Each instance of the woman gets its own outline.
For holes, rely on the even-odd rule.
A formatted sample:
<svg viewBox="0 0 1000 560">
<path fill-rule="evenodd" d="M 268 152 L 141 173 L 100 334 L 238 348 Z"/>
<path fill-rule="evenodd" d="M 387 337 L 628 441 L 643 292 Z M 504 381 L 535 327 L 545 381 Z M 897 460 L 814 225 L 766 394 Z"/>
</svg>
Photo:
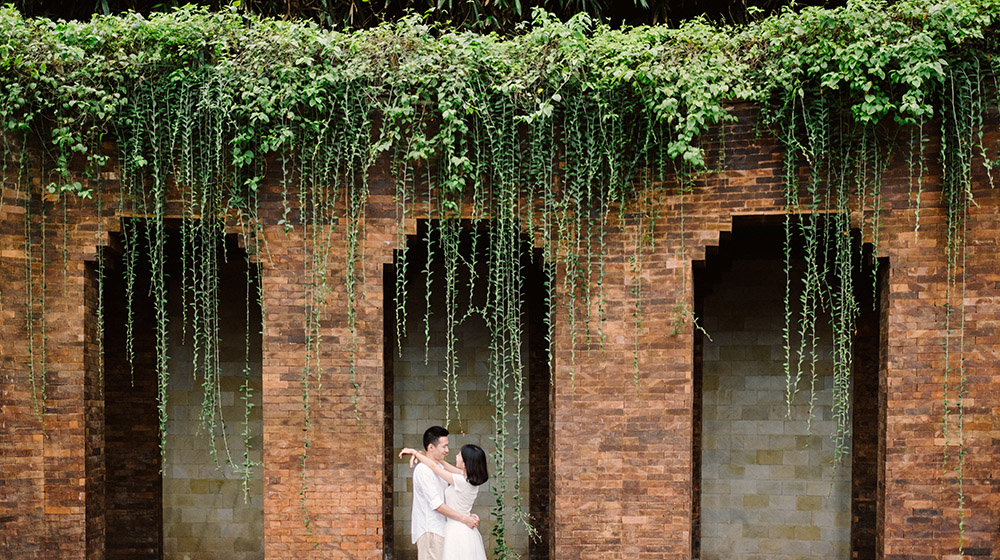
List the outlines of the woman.
<svg viewBox="0 0 1000 560">
<path fill-rule="evenodd" d="M 446 462 L 440 464 L 419 451 L 411 448 L 405 448 L 400 452 L 400 456 L 411 455 L 432 469 L 435 473 L 449 484 L 445 492 L 445 503 L 463 515 L 469 515 L 478 494 L 479 486 L 488 481 L 488 475 L 485 452 L 478 446 L 473 444 L 465 444 L 456 458 L 456 465 L 452 466 Z M 448 519 L 445 526 L 442 560 L 486 560 L 484 545 L 480 532 L 452 519 Z"/>
</svg>

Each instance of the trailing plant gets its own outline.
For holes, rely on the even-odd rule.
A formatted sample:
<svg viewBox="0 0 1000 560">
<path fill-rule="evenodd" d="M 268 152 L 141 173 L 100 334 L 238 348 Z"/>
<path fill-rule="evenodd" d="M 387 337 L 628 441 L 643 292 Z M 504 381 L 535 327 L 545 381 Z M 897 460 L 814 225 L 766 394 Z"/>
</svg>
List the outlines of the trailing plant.
<svg viewBox="0 0 1000 560">
<path fill-rule="evenodd" d="M 956 472 L 955 486 L 959 519 L 960 549 L 965 547 L 965 505 L 964 474 L 966 450 L 964 437 L 966 384 L 965 354 L 966 246 L 967 223 L 970 206 L 974 204 L 972 185 L 973 158 L 978 137 L 981 146 L 981 131 L 983 124 L 983 87 L 982 62 L 976 57 L 950 66 L 944 92 L 946 101 L 941 118 L 941 132 L 943 179 L 943 194 L 946 203 L 947 257 L 946 290 L 944 308 L 944 369 L 942 393 L 944 411 L 941 428 L 945 441 L 945 447 L 942 467 Z M 952 457 L 952 444 L 957 448 Z"/>
<path fill-rule="evenodd" d="M 34 255 L 33 242 L 35 238 L 33 223 L 32 201 L 27 199 L 24 203 L 24 269 L 25 277 L 24 312 L 26 332 L 28 344 L 28 372 L 33 411 L 44 435 L 45 429 L 44 417 L 47 397 L 47 382 L 45 352 L 46 341 L 43 332 L 41 338 L 36 333 L 36 323 L 40 320 L 44 321 L 44 300 L 45 282 L 44 273 L 45 251 L 44 235 L 39 243 L 41 249 L 40 272 L 34 272 L 36 259 Z M 22 169 L 31 163 L 27 152 L 23 147 L 18 157 L 19 169 L 17 181 L 18 193 L 22 184 Z M 36 278 L 40 285 L 41 297 L 36 296 Z M 41 304 L 42 316 L 38 319 L 36 309 Z M 44 234 L 44 227 L 40 230 Z"/>
<path fill-rule="evenodd" d="M 104 191 L 99 169 L 91 168 L 88 172 L 89 179 L 95 183 L 95 202 L 97 227 L 94 233 L 95 251 L 94 255 L 96 272 L 96 296 L 97 300 L 95 311 L 97 354 L 97 381 L 99 395 L 104 396 L 105 350 L 105 298 L 104 290 L 107 277 L 105 246 L 103 239 L 105 234 L 103 218 L 105 201 L 103 197 Z"/>
<path fill-rule="evenodd" d="M 834 416 L 837 423 L 836 457 L 847 453 L 849 375 L 853 326 L 859 310 L 850 281 L 856 267 L 846 242 L 852 227 L 864 228 L 864 215 L 871 214 L 871 239 L 878 244 L 881 176 L 888 158 L 878 146 L 878 130 L 890 117 L 899 125 L 910 128 L 912 151 L 908 157 L 915 220 L 914 233 L 919 231 L 925 171 L 925 125 L 932 117 L 941 121 L 941 160 L 944 173 L 943 204 L 947 218 L 946 238 L 947 284 L 944 308 L 944 352 L 942 433 L 945 440 L 943 466 L 957 470 L 956 492 L 960 549 L 964 544 L 965 498 L 963 488 L 964 450 L 961 419 L 965 389 L 963 338 L 965 316 L 960 287 L 964 281 L 965 221 L 972 197 L 971 164 L 977 138 L 981 144 L 983 120 L 982 81 L 996 75 L 996 68 L 985 68 L 980 48 L 996 41 L 990 37 L 997 6 L 991 3 L 963 2 L 931 5 L 907 2 L 892 4 L 851 3 L 834 18 L 825 10 L 806 9 L 761 23 L 776 34 L 767 48 L 781 52 L 780 64 L 764 69 L 770 93 L 782 99 L 782 110 L 771 113 L 790 158 L 786 161 L 786 270 L 791 274 L 792 223 L 797 223 L 806 248 L 806 265 L 801 292 L 801 320 L 795 321 L 786 295 L 786 368 L 789 411 L 805 367 L 815 376 L 815 356 L 803 360 L 804 354 L 814 350 L 815 320 L 820 312 L 829 308 L 834 336 Z M 859 198 L 860 223 L 851 221 L 850 195 Z M 853 161 L 858 169 L 853 178 L 832 168 Z M 949 465 L 953 432 L 958 431 L 957 464 Z M 824 270 L 837 270 L 837 283 L 830 287 L 823 278 Z M 804 160 L 811 172 L 810 178 L 801 182 L 797 166 Z M 798 323 L 799 350 L 790 349 L 794 323 Z M 834 252 L 823 255 L 816 250 L 829 246 L 832 239 Z M 818 224 L 817 213 L 830 214 L 824 221 L 832 226 Z M 820 256 L 832 261 L 817 270 L 816 263 Z M 833 115 L 816 114 L 816 109 L 833 110 Z M 836 155 L 824 162 L 816 158 Z M 826 130 L 832 123 L 838 132 Z"/>
</svg>

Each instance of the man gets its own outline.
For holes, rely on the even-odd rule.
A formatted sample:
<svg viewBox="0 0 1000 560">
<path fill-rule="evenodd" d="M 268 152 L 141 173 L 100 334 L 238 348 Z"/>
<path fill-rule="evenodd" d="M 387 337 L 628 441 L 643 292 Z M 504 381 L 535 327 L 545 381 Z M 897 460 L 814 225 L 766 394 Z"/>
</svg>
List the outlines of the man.
<svg viewBox="0 0 1000 560">
<path fill-rule="evenodd" d="M 439 560 L 441 556 L 445 523 L 448 517 L 474 528 L 478 525 L 479 519 L 477 515 L 464 516 L 445 504 L 445 490 L 448 484 L 424 464 L 418 462 L 413 472 L 413 494 L 411 520 L 411 541 L 417 545 L 418 560 Z M 449 451 L 448 430 L 440 426 L 433 426 L 424 431 L 423 440 L 426 455 L 439 463 L 443 463 Z"/>
</svg>

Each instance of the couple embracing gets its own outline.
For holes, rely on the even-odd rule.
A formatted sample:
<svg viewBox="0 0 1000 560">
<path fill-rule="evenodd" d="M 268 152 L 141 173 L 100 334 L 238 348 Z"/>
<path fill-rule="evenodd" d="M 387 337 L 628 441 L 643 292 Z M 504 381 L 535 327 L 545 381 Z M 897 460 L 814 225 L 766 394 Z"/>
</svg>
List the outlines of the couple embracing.
<svg viewBox="0 0 1000 560">
<path fill-rule="evenodd" d="M 411 466 L 418 461 L 413 473 L 413 498 L 411 528 L 412 541 L 417 545 L 418 560 L 487 560 L 482 538 L 478 529 L 479 517 L 471 513 L 479 488 L 488 478 L 485 452 L 478 445 L 464 444 L 453 466 L 445 460 L 449 451 L 448 430 L 439 426 L 432 426 L 426 430 L 423 437 L 424 451 L 408 448 L 402 450 L 399 456 L 410 455 Z"/>
</svg>

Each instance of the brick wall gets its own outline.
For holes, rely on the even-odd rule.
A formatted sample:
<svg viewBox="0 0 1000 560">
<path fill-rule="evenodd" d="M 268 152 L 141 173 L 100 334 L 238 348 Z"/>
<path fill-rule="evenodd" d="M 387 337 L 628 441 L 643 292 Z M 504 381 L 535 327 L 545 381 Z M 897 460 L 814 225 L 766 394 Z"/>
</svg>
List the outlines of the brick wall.
<svg viewBox="0 0 1000 560">
<path fill-rule="evenodd" d="M 880 446 L 884 447 L 884 430 L 880 420 L 880 411 L 884 410 L 884 389 L 880 388 L 885 366 L 882 349 L 884 339 L 881 335 L 884 315 L 884 298 L 888 295 L 885 282 L 887 263 L 881 262 L 874 274 L 865 277 L 864 286 L 871 285 L 871 289 L 863 289 L 859 295 L 861 309 L 857 324 L 857 335 L 854 342 L 852 399 L 851 456 L 852 509 L 851 522 L 852 557 L 861 560 L 873 560 L 877 558 L 879 527 L 881 520 L 879 509 L 882 505 L 880 489 Z"/>
<path fill-rule="evenodd" d="M 85 365 L 86 377 L 85 386 L 86 426 L 85 430 L 86 448 L 86 556 L 88 560 L 105 558 L 106 504 L 105 498 L 106 478 L 104 383 L 104 365 L 101 359 L 102 353 L 100 327 L 97 320 L 102 284 L 99 277 L 102 272 L 96 263 L 87 263 L 84 279 L 85 300 L 87 309 L 85 319 Z"/>
<path fill-rule="evenodd" d="M 308 236 L 315 234 L 300 227 L 288 232 L 276 224 L 282 214 L 280 189 L 274 188 L 262 193 L 265 253 L 261 255 L 264 320 L 262 417 L 264 428 L 264 533 L 266 558 L 324 559 L 330 557 L 377 557 L 382 554 L 384 510 L 383 506 L 386 445 L 384 374 L 384 301 L 383 268 L 391 263 L 396 243 L 395 211 L 391 201 L 392 182 L 385 172 L 387 165 L 379 161 L 368 180 L 373 193 L 369 196 L 358 273 L 366 281 L 358 286 L 356 314 L 358 351 L 353 358 L 354 370 L 352 381 L 351 333 L 346 318 L 345 264 L 341 258 L 330 258 L 328 272 L 330 290 L 320 316 L 322 384 L 310 384 L 311 440 L 305 469 L 299 464 L 303 449 L 303 369 L 305 357 L 304 319 Z M 345 227 L 333 229 L 331 255 L 346 255 Z M 274 174 L 268 183 L 273 187 L 280 183 Z"/>
<path fill-rule="evenodd" d="M 524 300 L 526 311 L 526 331 L 529 342 L 527 367 L 529 372 L 528 386 L 529 428 L 529 510 L 534 528 L 537 532 L 537 538 L 528 541 L 530 560 L 546 560 L 557 557 L 552 554 L 551 524 L 553 516 L 550 487 L 551 473 L 551 390 L 548 346 L 545 342 L 548 332 L 545 320 L 550 311 L 546 299 L 546 288 L 542 279 L 541 259 L 537 257 L 535 263 L 525 265 L 526 276 Z"/>
<path fill-rule="evenodd" d="M 713 164 L 724 170 L 701 178 L 684 198 L 667 184 L 651 251 L 643 263 L 644 320 L 636 340 L 629 260 L 637 233 L 634 225 L 608 224 L 605 279 L 605 346 L 571 350 L 565 292 L 556 297 L 555 363 L 549 417 L 551 557 L 689 559 L 694 543 L 694 333 L 690 320 L 677 311 L 694 308 L 692 263 L 701 261 L 738 217 L 782 214 L 781 152 L 771 136 L 758 130 L 754 106 L 734 104 L 735 121 L 726 125 L 724 151 L 718 134 L 705 138 Z M 262 191 L 264 336 L 262 342 L 263 506 L 265 558 L 379 557 L 384 542 L 386 435 L 383 272 L 397 246 L 391 182 L 384 160 L 373 168 L 363 236 L 365 282 L 359 287 L 356 336 L 359 343 L 353 357 L 346 317 L 344 228 L 335 229 L 329 271 L 331 291 L 322 310 L 322 382 L 312 388 L 311 446 L 304 471 L 300 463 L 303 430 L 302 369 L 305 362 L 303 319 L 308 230 L 283 231 L 279 173 L 272 166 Z M 87 504 L 99 504 L 99 407 L 90 400 L 84 263 L 94 258 L 96 218 L 90 205 L 74 202 L 70 207 L 66 252 L 62 253 L 61 212 L 50 202 L 43 221 L 37 194 L 30 202 L 34 273 L 40 273 L 42 222 L 47 233 L 46 322 L 50 325 L 46 368 L 49 387 L 44 434 L 33 415 L 28 380 L 28 312 L 24 244 L 25 206 L 8 166 L 0 218 L 0 278 L 2 282 L 0 387 L 0 557 L 84 558 L 100 529 L 99 516 L 88 514 Z M 886 259 L 880 380 L 878 495 L 875 500 L 877 556 L 890 560 L 940 558 L 958 554 L 958 498 L 954 471 L 942 464 L 946 445 L 953 460 L 956 456 L 957 414 L 943 438 L 943 326 L 946 299 L 945 218 L 939 206 L 940 169 L 931 165 L 924 180 L 918 236 L 905 152 L 897 150 L 884 177 L 879 255 Z M 1000 498 L 995 486 L 995 465 L 1000 462 L 995 419 L 1000 416 L 1000 383 L 995 376 L 998 314 L 998 191 L 989 189 L 982 165 L 974 163 L 976 204 L 969 212 L 964 284 L 966 405 L 963 415 L 966 554 L 995 557 Z M 154 450 L 142 461 L 121 452 L 146 453 L 156 427 L 137 421 L 126 432 L 122 417 L 145 418 L 144 376 L 125 394 L 120 364 L 106 363 L 104 408 L 106 557 L 125 545 L 113 519 L 127 505 L 112 485 L 127 465 L 131 500 L 158 495 Z M 149 520 L 133 524 L 153 543 L 158 522 L 152 512 Z M 33 161 L 28 176 L 36 194 L 43 173 Z M 994 121 L 984 141 L 992 147 L 998 139 Z M 632 371 L 633 349 L 639 374 Z M 161 511 L 150 497 L 150 511 Z"/>
<path fill-rule="evenodd" d="M 29 373 L 29 351 L 27 325 L 29 293 L 25 283 L 26 252 L 24 235 L 27 206 L 19 194 L 25 188 L 13 177 L 5 176 L 1 185 L 4 202 L 0 209 L 0 311 L 4 333 L 0 338 L 0 432 L 0 555 L 7 557 L 43 558 L 46 538 L 43 498 L 45 483 L 43 456 L 43 437 L 33 409 Z M 5 163 L 13 166 L 14 160 Z"/>
<path fill-rule="evenodd" d="M 954 472 L 943 465 L 944 447 L 949 444 L 951 457 L 956 456 L 955 439 L 942 440 L 942 394 L 945 370 L 942 343 L 948 334 L 943 328 L 946 284 L 944 216 L 936 207 L 920 214 L 920 234 L 914 234 L 915 218 L 900 187 L 893 189 L 885 204 L 894 211 L 887 218 L 886 230 L 893 232 L 882 250 L 889 259 L 886 339 L 885 469 L 883 550 L 885 558 L 922 560 L 958 554 L 958 491 Z M 1000 387 L 995 372 L 999 310 L 998 290 L 1000 278 L 997 241 L 1000 237 L 997 191 L 984 189 L 968 216 L 964 293 L 966 325 L 964 331 L 966 389 L 969 397 L 964 416 L 965 461 L 963 486 L 969 515 L 964 518 L 966 555 L 984 557 L 998 555 L 997 522 L 1000 517 L 1000 497 L 995 488 L 997 457 L 996 420 L 1000 411 Z M 936 206 L 939 187 L 937 169 L 932 171 L 924 201 Z M 899 162 L 890 169 L 888 178 L 895 185 L 903 185 L 906 167 Z M 974 184 L 985 186 L 987 182 L 984 172 L 974 173 Z M 953 405 L 956 379 L 953 372 L 950 378 Z M 997 142 L 995 131 L 986 142 Z M 951 342 L 959 345 L 957 332 Z M 957 433 L 953 424 L 949 433 Z"/>
<path fill-rule="evenodd" d="M 99 414 L 93 397 L 99 392 L 93 360 L 85 357 L 92 328 L 85 323 L 93 287 L 87 283 L 88 261 L 94 260 L 95 226 L 93 206 L 78 200 L 41 200 L 36 197 L 25 198 L 25 191 L 39 192 L 42 178 L 38 145 L 24 148 L 28 156 L 19 166 L 20 147 L 15 141 L 0 182 L 3 203 L 0 207 L 0 314 L 2 321 L 0 357 L 0 556 L 22 558 L 78 558 L 97 555 L 103 521 L 94 507 L 99 507 L 100 453 Z M 30 269 L 32 282 L 25 281 Z M 35 387 L 32 392 L 32 368 Z"/>
</svg>

